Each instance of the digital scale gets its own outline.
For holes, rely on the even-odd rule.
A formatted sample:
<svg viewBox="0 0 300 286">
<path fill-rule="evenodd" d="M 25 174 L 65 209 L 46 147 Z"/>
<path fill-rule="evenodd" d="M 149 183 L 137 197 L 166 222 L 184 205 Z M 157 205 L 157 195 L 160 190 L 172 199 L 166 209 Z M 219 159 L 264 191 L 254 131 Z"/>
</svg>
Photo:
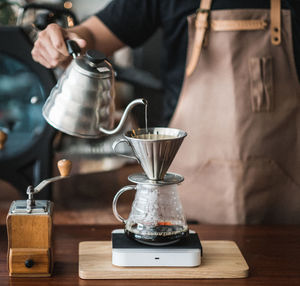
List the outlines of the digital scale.
<svg viewBox="0 0 300 286">
<path fill-rule="evenodd" d="M 196 232 L 190 230 L 187 238 L 180 241 L 178 243 L 161 247 L 145 245 L 128 238 L 124 232 L 124 229 L 117 229 L 112 232 L 112 264 L 116 266 L 129 267 L 195 267 L 201 265 L 202 247 L 198 236 Z"/>
</svg>

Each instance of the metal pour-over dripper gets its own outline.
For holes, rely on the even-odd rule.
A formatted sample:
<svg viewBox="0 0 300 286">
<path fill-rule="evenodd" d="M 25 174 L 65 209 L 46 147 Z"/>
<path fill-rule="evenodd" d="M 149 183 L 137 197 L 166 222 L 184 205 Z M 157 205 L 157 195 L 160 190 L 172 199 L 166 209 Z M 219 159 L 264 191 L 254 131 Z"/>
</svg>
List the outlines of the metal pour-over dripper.
<svg viewBox="0 0 300 286">
<path fill-rule="evenodd" d="M 187 134 L 186 132 L 178 129 L 168 128 L 150 128 L 146 129 L 141 129 L 129 131 L 124 135 L 125 137 L 114 142 L 113 148 L 116 153 L 116 146 L 120 143 L 124 142 L 131 146 L 134 156 L 129 156 L 121 154 L 120 155 L 137 160 L 141 165 L 148 178 L 156 181 L 163 180 L 165 175 L 177 153 L 181 145 L 184 138 Z"/>
</svg>

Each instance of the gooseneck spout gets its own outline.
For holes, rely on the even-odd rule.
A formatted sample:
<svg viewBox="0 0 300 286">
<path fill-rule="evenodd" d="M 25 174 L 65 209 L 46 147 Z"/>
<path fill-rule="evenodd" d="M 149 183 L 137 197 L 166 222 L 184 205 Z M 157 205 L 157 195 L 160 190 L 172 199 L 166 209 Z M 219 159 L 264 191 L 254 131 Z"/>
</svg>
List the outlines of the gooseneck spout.
<svg viewBox="0 0 300 286">
<path fill-rule="evenodd" d="M 117 127 L 116 128 L 112 130 L 108 130 L 101 127 L 98 129 L 105 134 L 110 135 L 111 135 L 115 134 L 121 130 L 132 108 L 139 104 L 141 104 L 148 105 L 147 100 L 143 99 L 144 98 L 141 98 L 134 100 L 128 104 Z"/>
</svg>

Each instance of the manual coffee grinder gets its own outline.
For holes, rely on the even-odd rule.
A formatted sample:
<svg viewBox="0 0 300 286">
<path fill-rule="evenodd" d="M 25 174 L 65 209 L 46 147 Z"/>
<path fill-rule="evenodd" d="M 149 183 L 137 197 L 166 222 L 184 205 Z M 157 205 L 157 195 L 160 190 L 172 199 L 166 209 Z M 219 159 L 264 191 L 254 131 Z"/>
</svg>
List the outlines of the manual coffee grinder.
<svg viewBox="0 0 300 286">
<path fill-rule="evenodd" d="M 8 250 L 7 257 L 8 262 L 9 276 L 16 277 L 46 277 L 51 276 L 53 265 L 52 222 L 53 212 L 53 203 L 48 200 L 35 200 L 34 195 L 40 192 L 43 188 L 49 184 L 68 177 L 71 170 L 71 161 L 63 159 L 58 162 L 58 168 L 60 172 L 60 176 L 55 177 L 43 180 L 39 185 L 35 187 L 29 185 L 26 192 L 28 196 L 27 200 L 17 200 L 12 202 L 7 217 Z"/>
</svg>

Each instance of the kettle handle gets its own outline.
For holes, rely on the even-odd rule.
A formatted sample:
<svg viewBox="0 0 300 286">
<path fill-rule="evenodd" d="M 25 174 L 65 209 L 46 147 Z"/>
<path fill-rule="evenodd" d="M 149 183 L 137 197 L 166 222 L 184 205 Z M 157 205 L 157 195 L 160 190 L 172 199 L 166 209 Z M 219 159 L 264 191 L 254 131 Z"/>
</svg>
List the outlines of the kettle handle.
<svg viewBox="0 0 300 286">
<path fill-rule="evenodd" d="M 81 49 L 77 43 L 73 40 L 67 39 L 65 42 L 65 43 L 67 47 L 68 52 L 74 59 L 78 56 L 80 56 L 81 50 Z"/>
<path fill-rule="evenodd" d="M 116 195 L 115 195 L 113 200 L 112 207 L 114 215 L 117 219 L 125 224 L 126 224 L 126 219 L 125 219 L 121 216 L 119 214 L 117 210 L 117 202 L 120 196 L 125 192 L 131 190 L 137 190 L 137 186 L 135 185 L 128 185 L 130 186 L 126 186 L 119 190 Z"/>
<path fill-rule="evenodd" d="M 113 142 L 112 147 L 112 148 L 114 151 L 116 153 L 121 156 L 132 159 L 136 160 L 139 164 L 141 164 L 139 159 L 134 155 L 132 156 L 119 153 L 116 149 L 118 144 L 122 143 L 126 143 L 127 145 L 131 147 L 131 146 L 127 139 L 121 138 Z"/>
</svg>

